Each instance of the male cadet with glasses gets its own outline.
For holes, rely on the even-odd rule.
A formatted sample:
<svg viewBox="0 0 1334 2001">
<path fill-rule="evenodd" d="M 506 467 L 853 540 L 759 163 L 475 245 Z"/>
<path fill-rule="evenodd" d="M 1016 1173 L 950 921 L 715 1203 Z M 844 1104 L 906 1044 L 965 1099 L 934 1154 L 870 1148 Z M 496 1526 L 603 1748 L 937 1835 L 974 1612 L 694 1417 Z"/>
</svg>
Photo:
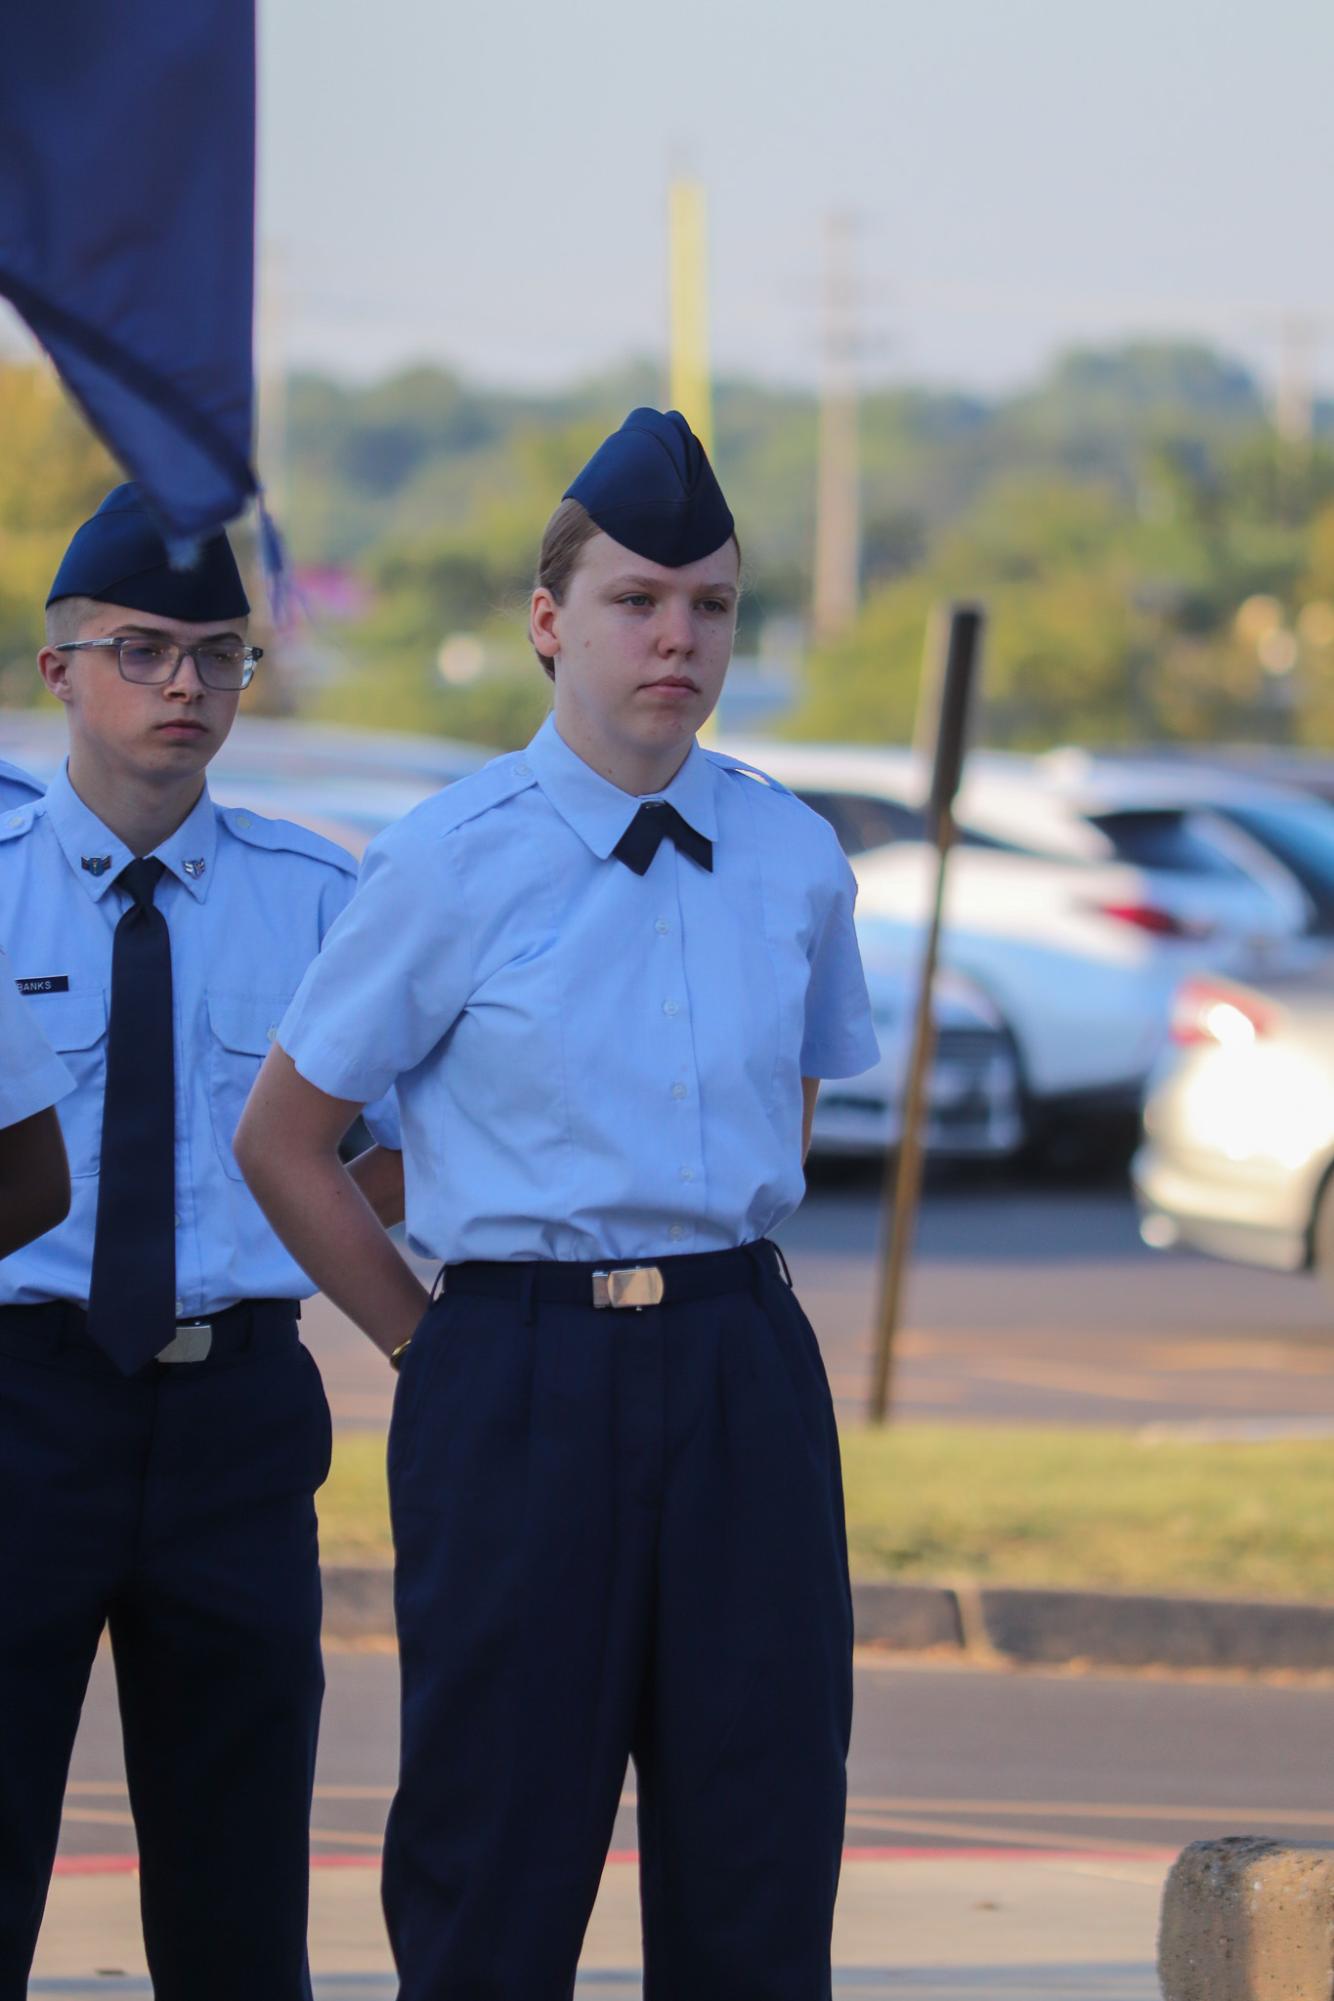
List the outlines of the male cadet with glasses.
<svg viewBox="0 0 1334 2001">
<path fill-rule="evenodd" d="M 225 535 L 206 542 L 193 568 L 176 570 L 134 487 L 120 486 L 74 537 L 50 591 L 40 673 L 67 713 L 70 760 L 36 805 L 0 816 L 0 925 L 25 1004 L 76 1080 L 60 1109 L 74 1192 L 67 1222 L 0 1265 L 0 1972 L 0 2001 L 23 1997 L 50 1877 L 71 1746 L 100 1633 L 110 1628 L 139 1858 L 143 1930 L 156 2001 L 305 2001 L 309 1810 L 323 1677 L 314 1493 L 328 1471 L 331 1421 L 317 1369 L 298 1339 L 298 1300 L 314 1289 L 266 1225 L 231 1153 L 238 1115 L 288 1002 L 355 884 L 351 857 L 305 828 L 213 804 L 203 781 L 260 655 L 246 638 L 247 599 Z M 399 1156 L 372 1147 L 353 1171 L 380 1214 L 396 1213 Z"/>
</svg>

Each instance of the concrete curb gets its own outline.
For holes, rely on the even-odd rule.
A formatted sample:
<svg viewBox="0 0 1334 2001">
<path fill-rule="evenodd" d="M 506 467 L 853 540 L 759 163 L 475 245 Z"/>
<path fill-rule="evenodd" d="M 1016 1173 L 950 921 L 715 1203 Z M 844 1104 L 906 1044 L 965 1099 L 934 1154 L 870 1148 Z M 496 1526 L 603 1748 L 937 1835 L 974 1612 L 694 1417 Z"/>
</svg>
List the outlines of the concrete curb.
<svg viewBox="0 0 1334 2001">
<path fill-rule="evenodd" d="M 862 1581 L 852 1587 L 858 1641 L 901 1651 L 947 1650 L 971 1656 L 1038 1665 L 1079 1661 L 1105 1667 L 1320 1671 L 1334 1668 L 1334 1605 L 987 1587 L 953 1587 Z M 393 1636 L 392 1574 L 387 1568 L 333 1565 L 324 1569 L 324 1632 L 329 1639 L 351 1640 Z"/>
</svg>

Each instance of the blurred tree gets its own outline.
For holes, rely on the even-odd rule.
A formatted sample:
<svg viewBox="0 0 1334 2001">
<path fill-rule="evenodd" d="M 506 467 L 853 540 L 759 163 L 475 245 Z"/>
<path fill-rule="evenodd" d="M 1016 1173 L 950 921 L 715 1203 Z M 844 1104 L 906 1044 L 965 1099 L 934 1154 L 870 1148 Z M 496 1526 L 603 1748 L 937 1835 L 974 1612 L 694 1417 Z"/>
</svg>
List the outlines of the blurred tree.
<svg viewBox="0 0 1334 2001">
<path fill-rule="evenodd" d="M 0 437 L 5 441 L 0 460 L 0 703 L 26 705 L 42 697 L 33 659 L 42 642 L 44 599 L 73 527 L 93 511 L 121 475 L 61 392 L 53 373 L 44 365 L 0 362 Z"/>
</svg>

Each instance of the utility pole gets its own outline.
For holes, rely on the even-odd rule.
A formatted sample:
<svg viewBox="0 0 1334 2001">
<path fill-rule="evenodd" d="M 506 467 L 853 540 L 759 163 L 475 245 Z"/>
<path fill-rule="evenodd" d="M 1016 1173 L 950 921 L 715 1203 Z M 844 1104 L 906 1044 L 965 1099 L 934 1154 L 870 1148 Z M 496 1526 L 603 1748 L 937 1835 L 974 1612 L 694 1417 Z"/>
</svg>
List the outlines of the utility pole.
<svg viewBox="0 0 1334 2001">
<path fill-rule="evenodd" d="M 1293 313 L 1285 316 L 1281 323 L 1278 381 L 1275 402 L 1275 429 L 1285 444 L 1304 450 L 1311 445 L 1314 428 L 1313 362 L 1317 338 L 1317 324 L 1309 317 Z"/>
<path fill-rule="evenodd" d="M 288 328 L 287 261 L 284 248 L 273 239 L 264 241 L 260 263 L 257 392 L 257 459 L 269 507 L 280 523 L 285 520 L 289 501 L 287 450 L 287 362 Z"/>
<path fill-rule="evenodd" d="M 699 182 L 679 177 L 670 181 L 668 197 L 669 329 L 670 406 L 680 410 L 712 458 L 712 403 L 708 335 L 707 219 L 705 190 Z"/>
<path fill-rule="evenodd" d="M 816 643 L 836 637 L 855 620 L 859 602 L 861 541 L 857 363 L 859 354 L 857 289 L 854 267 L 855 220 L 850 214 L 838 212 L 827 217 L 824 235 L 824 302 L 812 623 Z"/>
</svg>

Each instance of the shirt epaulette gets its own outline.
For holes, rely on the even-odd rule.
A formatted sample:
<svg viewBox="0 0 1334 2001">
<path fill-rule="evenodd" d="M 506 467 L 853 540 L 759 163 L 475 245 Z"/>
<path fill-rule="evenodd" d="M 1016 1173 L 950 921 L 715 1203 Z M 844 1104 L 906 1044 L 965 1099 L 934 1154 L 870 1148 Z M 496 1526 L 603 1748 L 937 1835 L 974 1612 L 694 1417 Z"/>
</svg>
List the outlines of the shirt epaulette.
<svg viewBox="0 0 1334 2001">
<path fill-rule="evenodd" d="M 272 851 L 295 852 L 332 866 L 349 875 L 357 875 L 357 865 L 353 857 L 337 843 L 300 824 L 259 814 L 248 808 L 220 808 L 217 817 L 226 830 L 247 844 Z"/>
<path fill-rule="evenodd" d="M 428 827 L 431 834 L 438 836 L 449 834 L 536 784 L 535 774 L 519 752 L 498 756 L 476 771 L 456 781 L 411 811 L 400 824 Z"/>
<path fill-rule="evenodd" d="M 791 790 L 767 772 L 727 753 L 714 751 L 701 746 L 704 755 L 715 765 L 721 769 L 745 775 L 760 782 L 773 792 L 792 798 L 797 797 Z"/>
<path fill-rule="evenodd" d="M 0 840 L 14 839 L 30 831 L 39 815 L 40 799 L 35 799 L 27 804 L 0 815 Z"/>
</svg>

